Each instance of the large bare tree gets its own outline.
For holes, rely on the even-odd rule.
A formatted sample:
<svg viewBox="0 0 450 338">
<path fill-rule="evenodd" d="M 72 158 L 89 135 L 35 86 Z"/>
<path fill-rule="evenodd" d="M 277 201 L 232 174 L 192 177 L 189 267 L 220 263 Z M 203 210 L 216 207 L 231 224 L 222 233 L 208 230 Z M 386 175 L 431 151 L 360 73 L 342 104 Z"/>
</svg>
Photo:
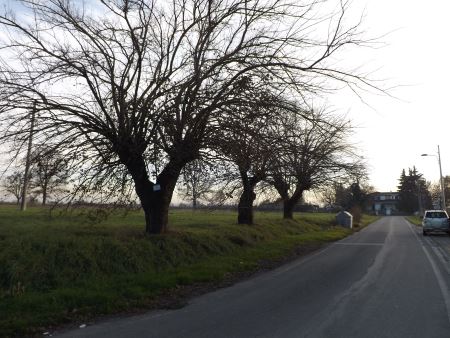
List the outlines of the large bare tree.
<svg viewBox="0 0 450 338">
<path fill-rule="evenodd" d="M 283 202 L 283 214 L 284 218 L 292 219 L 295 206 L 301 199 L 305 191 L 320 188 L 350 177 L 358 178 L 365 177 L 365 168 L 362 158 L 358 156 L 354 146 L 349 142 L 348 137 L 352 129 L 349 121 L 338 116 L 332 116 L 323 112 L 311 113 L 311 119 L 300 119 L 295 115 L 287 115 L 280 121 L 279 142 L 282 146 L 278 147 L 278 151 L 273 157 L 271 173 L 268 179 L 280 196 Z"/>
<path fill-rule="evenodd" d="M 258 87 L 249 78 L 245 90 L 245 96 L 250 96 L 255 99 L 252 104 L 246 107 L 232 106 L 227 107 L 230 111 L 221 121 L 216 141 L 219 146 L 219 152 L 237 168 L 237 174 L 228 178 L 240 181 L 240 195 L 238 205 L 238 224 L 253 224 L 253 204 L 256 198 L 256 187 L 268 177 L 274 157 L 280 144 L 278 130 L 273 126 L 278 124 L 279 113 L 297 114 L 296 104 L 279 95 L 275 95 L 268 89 L 267 82 Z M 307 118 L 306 114 L 302 112 L 297 118 Z"/>
<path fill-rule="evenodd" d="M 345 82 L 351 86 L 366 83 L 364 78 L 335 67 L 335 58 L 330 68 L 326 60 L 345 46 L 359 44 L 358 25 L 344 25 L 347 3 L 337 1 L 337 12 L 318 15 L 323 1 L 315 0 L 292 1 L 288 0 L 119 0 L 83 2 L 67 0 L 17 0 L 25 8 L 16 14 L 6 12 L 0 16 L 2 34 L 0 69 L 0 122 L 3 127 L 1 140 L 26 139 L 28 130 L 28 113 L 35 102 L 37 108 L 35 138 L 38 143 L 57 142 L 63 154 L 76 155 L 80 168 L 80 178 L 84 182 L 77 191 L 86 191 L 86 187 L 118 186 L 113 192 L 125 191 L 130 179 L 145 213 L 147 233 L 162 233 L 167 227 L 169 206 L 177 180 L 184 165 L 198 158 L 200 150 L 206 148 L 225 106 L 232 104 L 247 105 L 251 98 L 243 98 L 240 91 L 241 85 L 249 75 L 261 80 L 271 76 L 273 90 L 298 95 L 319 90 L 324 83 L 316 78 L 327 78 Z"/>
<path fill-rule="evenodd" d="M 253 224 L 253 203 L 256 198 L 256 194 L 255 189 L 258 184 L 267 177 L 267 170 L 269 167 L 269 163 L 271 152 L 268 136 L 261 127 L 261 124 L 253 120 L 247 128 L 237 127 L 232 123 L 227 126 L 231 129 L 223 131 L 223 138 L 221 142 L 222 150 L 226 158 L 234 164 L 237 168 L 241 191 L 238 204 L 238 224 Z M 235 181 L 238 178 L 234 177 Z"/>
</svg>

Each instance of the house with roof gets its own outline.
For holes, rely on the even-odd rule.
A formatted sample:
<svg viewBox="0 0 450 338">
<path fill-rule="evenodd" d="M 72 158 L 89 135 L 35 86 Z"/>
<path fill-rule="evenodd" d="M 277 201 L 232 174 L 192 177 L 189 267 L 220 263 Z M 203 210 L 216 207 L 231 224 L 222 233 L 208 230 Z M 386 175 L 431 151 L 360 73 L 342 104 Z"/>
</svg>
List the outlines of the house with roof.
<svg viewBox="0 0 450 338">
<path fill-rule="evenodd" d="M 369 195 L 368 198 L 367 208 L 366 211 L 370 212 L 376 215 L 390 215 L 395 214 L 399 211 L 398 206 L 400 199 L 399 192 L 376 192 Z"/>
</svg>

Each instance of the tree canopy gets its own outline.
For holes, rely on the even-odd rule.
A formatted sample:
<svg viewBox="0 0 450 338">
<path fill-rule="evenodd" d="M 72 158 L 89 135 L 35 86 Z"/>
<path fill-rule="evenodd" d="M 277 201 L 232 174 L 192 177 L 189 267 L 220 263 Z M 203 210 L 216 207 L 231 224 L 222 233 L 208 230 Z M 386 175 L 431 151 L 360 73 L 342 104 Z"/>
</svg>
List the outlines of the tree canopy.
<svg viewBox="0 0 450 338">
<path fill-rule="evenodd" d="M 0 66 L 0 123 L 2 127 L 0 140 L 23 142 L 29 135 L 28 113 L 36 106 L 35 140 L 41 144 L 53 143 L 66 156 L 74 159 L 70 164 L 77 169 L 79 183 L 74 192 L 83 193 L 94 189 L 107 196 L 125 196 L 130 193 L 138 196 L 146 217 L 146 232 L 161 233 L 167 229 L 168 209 L 177 180 L 186 164 L 198 159 L 203 151 L 210 150 L 222 122 L 231 118 L 239 124 L 244 120 L 241 112 L 262 102 L 267 105 L 282 104 L 286 110 L 298 111 L 308 97 L 329 88 L 327 82 L 337 81 L 353 88 L 370 84 L 362 75 L 337 67 L 334 56 L 347 46 L 363 44 L 357 23 L 348 25 L 344 19 L 349 3 L 338 1 L 337 10 L 320 15 L 323 2 L 314 0 L 291 1 L 283 0 L 225 0 L 209 1 L 119 0 L 85 3 L 69 0 L 18 0 L 25 8 L 24 15 L 7 11 L 0 15 L 0 25 L 2 32 Z M 276 101 L 277 97 L 288 97 L 289 100 Z"/>
</svg>

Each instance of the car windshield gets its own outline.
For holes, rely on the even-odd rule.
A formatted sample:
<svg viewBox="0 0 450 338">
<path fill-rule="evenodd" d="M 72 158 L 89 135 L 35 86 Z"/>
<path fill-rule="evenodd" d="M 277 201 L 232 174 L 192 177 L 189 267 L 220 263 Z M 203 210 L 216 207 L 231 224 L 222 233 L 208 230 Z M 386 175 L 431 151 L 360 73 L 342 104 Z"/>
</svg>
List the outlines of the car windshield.
<svg viewBox="0 0 450 338">
<path fill-rule="evenodd" d="M 427 212 L 425 217 L 428 218 L 447 218 L 447 216 L 445 212 L 441 212 L 437 211 L 438 212 Z"/>
</svg>

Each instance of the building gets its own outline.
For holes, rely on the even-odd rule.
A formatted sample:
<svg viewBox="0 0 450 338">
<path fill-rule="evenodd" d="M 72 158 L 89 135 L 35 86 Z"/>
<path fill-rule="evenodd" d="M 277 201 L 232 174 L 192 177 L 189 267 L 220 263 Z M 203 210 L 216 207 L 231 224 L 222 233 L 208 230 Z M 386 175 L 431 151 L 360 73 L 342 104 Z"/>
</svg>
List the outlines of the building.
<svg viewBox="0 0 450 338">
<path fill-rule="evenodd" d="M 377 215 L 390 215 L 394 214 L 398 212 L 398 205 L 400 198 L 399 192 L 376 192 L 369 195 L 367 206 L 367 211 L 373 213 Z"/>
</svg>

